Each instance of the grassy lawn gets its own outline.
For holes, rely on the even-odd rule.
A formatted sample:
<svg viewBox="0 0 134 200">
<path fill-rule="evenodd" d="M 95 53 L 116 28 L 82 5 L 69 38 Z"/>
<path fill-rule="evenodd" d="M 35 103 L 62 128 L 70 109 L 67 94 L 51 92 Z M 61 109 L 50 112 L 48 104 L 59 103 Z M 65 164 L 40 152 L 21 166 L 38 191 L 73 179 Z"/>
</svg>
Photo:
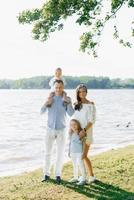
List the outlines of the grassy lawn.
<svg viewBox="0 0 134 200">
<path fill-rule="evenodd" d="M 77 186 L 73 184 L 68 183 L 68 181 L 72 176 L 72 165 L 73 164 L 69 163 L 64 166 L 63 173 L 63 180 L 61 185 L 56 185 L 52 176 L 52 180 L 47 183 L 41 183 L 42 171 L 41 169 L 29 173 L 25 173 L 17 176 L 0 178 L 0 200 L 61 200 L 76 200 L 74 199 L 83 200 L 88 200 L 92 199 L 103 200 L 107 199 L 108 200 L 134 200 L 134 145 L 132 145 L 127 147 L 116 150 L 112 150 L 108 152 L 92 157 L 91 158 L 95 174 L 98 180 L 94 183 L 90 185 L 81 186 Z"/>
</svg>

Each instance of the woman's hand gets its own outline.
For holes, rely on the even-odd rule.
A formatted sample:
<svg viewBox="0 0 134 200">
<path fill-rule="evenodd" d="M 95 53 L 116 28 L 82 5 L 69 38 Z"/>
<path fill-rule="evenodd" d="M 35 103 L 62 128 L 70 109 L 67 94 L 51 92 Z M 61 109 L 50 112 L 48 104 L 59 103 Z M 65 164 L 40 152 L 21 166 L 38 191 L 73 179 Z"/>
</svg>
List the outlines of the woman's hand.
<svg viewBox="0 0 134 200">
<path fill-rule="evenodd" d="M 82 159 L 85 159 L 87 157 L 85 153 L 82 154 Z"/>
<path fill-rule="evenodd" d="M 86 136 L 86 132 L 83 130 L 82 129 L 79 133 L 79 135 L 80 139 L 84 138 Z"/>
</svg>

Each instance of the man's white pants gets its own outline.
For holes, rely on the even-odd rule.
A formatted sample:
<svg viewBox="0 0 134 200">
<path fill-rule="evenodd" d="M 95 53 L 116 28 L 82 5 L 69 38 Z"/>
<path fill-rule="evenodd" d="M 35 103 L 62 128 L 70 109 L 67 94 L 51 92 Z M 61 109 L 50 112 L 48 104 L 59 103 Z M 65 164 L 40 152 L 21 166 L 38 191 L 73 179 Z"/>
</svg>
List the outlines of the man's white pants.
<svg viewBox="0 0 134 200">
<path fill-rule="evenodd" d="M 85 167 L 84 162 L 82 159 L 82 153 L 72 153 L 70 154 L 73 164 L 73 174 L 75 179 L 78 179 L 78 167 L 80 169 L 81 177 L 81 181 L 85 181 L 86 179 L 86 171 Z"/>
<path fill-rule="evenodd" d="M 47 128 L 46 136 L 45 141 L 45 162 L 44 171 L 44 175 L 46 175 L 50 176 L 51 164 L 51 160 L 52 152 L 54 144 L 55 140 L 56 141 L 57 153 L 55 167 L 55 176 L 61 176 L 62 166 L 63 166 L 64 154 L 65 149 L 66 135 L 66 129 L 62 129 L 58 130 Z"/>
</svg>

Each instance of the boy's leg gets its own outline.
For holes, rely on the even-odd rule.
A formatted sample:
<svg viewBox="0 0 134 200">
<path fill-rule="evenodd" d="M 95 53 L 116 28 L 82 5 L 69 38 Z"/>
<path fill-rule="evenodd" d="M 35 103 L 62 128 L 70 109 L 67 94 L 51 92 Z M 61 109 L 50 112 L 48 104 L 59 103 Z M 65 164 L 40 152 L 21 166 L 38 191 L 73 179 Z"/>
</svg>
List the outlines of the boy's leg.
<svg viewBox="0 0 134 200">
<path fill-rule="evenodd" d="M 57 135 L 56 139 L 57 149 L 57 156 L 55 168 L 55 176 L 61 176 L 61 173 L 63 165 L 65 151 L 66 137 L 66 129 L 61 129 L 63 130 L 56 131 L 56 135 Z"/>
<path fill-rule="evenodd" d="M 67 94 L 64 90 L 63 93 L 63 100 L 65 105 L 70 103 L 71 102 L 71 98 L 67 96 Z"/>
<path fill-rule="evenodd" d="M 52 92 L 50 93 L 49 94 L 49 95 L 47 99 L 47 101 L 49 101 L 48 107 L 52 107 L 51 106 L 53 102 L 53 98 L 55 94 L 56 93 Z"/>
<path fill-rule="evenodd" d="M 63 93 L 63 97 L 67 97 L 67 94 L 64 90 Z"/>
<path fill-rule="evenodd" d="M 50 98 L 54 97 L 55 93 L 54 92 L 50 92 L 48 99 L 49 98 Z"/>
</svg>

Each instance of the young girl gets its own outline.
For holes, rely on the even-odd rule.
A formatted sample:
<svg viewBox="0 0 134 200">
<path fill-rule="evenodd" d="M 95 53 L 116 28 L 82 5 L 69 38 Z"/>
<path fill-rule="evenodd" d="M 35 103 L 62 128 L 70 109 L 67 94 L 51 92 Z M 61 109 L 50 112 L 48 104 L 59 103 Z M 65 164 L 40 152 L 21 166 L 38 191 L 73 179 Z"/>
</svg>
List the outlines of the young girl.
<svg viewBox="0 0 134 200">
<path fill-rule="evenodd" d="M 82 161 L 83 149 L 83 142 L 84 141 L 80 140 L 79 133 L 82 129 L 80 124 L 78 120 L 72 119 L 70 122 L 70 137 L 69 152 L 69 156 L 71 157 L 73 164 L 73 177 L 69 182 L 73 183 L 77 183 L 77 185 L 84 185 L 86 182 L 86 172 L 83 160 Z M 80 169 L 81 175 L 80 179 L 78 179 L 78 166 Z"/>
</svg>

